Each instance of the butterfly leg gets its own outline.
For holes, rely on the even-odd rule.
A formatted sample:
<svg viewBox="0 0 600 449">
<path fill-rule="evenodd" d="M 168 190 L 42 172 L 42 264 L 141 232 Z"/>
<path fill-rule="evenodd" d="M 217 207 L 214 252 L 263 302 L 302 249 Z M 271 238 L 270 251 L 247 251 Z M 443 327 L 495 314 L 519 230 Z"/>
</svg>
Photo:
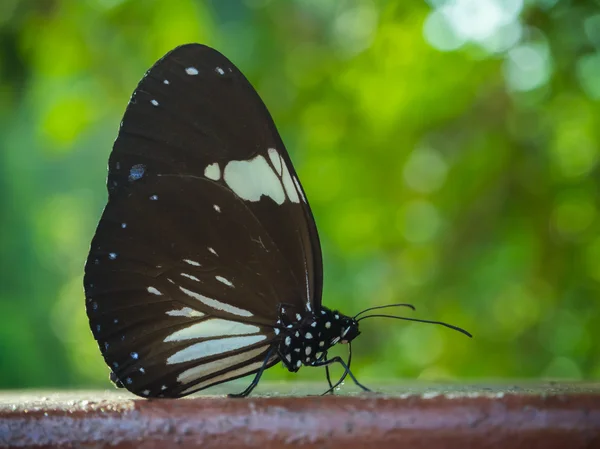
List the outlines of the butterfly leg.
<svg viewBox="0 0 600 449">
<path fill-rule="evenodd" d="M 332 394 L 334 394 L 334 387 L 331 381 L 331 379 L 329 365 L 327 365 L 325 366 L 326 374 L 326 378 L 329 386 L 329 390 L 322 395 L 329 393 Z M 323 358 L 323 361 L 327 361 L 327 355 L 326 352 Z"/>
<path fill-rule="evenodd" d="M 267 353 L 267 355 L 261 367 L 255 376 L 251 383 L 243 392 L 234 394 L 228 394 L 228 398 L 243 398 L 248 396 L 258 384 L 271 356 L 273 350 L 272 346 Z"/>
<path fill-rule="evenodd" d="M 349 371 L 345 371 L 342 375 L 342 377 L 334 384 L 336 385 L 332 385 L 329 375 L 329 365 L 325 366 L 329 384 L 329 389 L 320 395 L 324 396 L 328 394 L 335 394 L 335 390 L 338 386 L 342 384 L 346 377 Z"/>
<path fill-rule="evenodd" d="M 329 393 L 333 394 L 333 391 L 334 387 L 331 381 L 330 371 L 329 369 L 329 365 L 325 365 L 326 373 L 326 378 L 330 388 L 324 393 L 322 395 Z M 326 350 L 318 360 L 319 361 L 327 361 L 327 353 Z"/>
<path fill-rule="evenodd" d="M 350 370 L 347 364 L 338 356 L 331 359 L 320 361 L 315 362 L 312 366 L 324 366 L 326 367 L 335 363 L 340 363 L 345 371 L 344 375 L 342 377 L 332 388 L 333 389 L 343 382 L 344 378 L 345 378 L 346 374 L 349 375 L 356 385 L 358 386 L 364 391 L 370 392 L 371 390 L 360 383 L 355 377 Z"/>
<path fill-rule="evenodd" d="M 327 366 L 325 367 L 326 371 L 326 376 L 328 384 L 330 388 L 328 392 L 329 392 L 332 394 L 333 394 L 333 390 L 334 388 L 332 383 L 331 380 L 329 366 Z"/>
</svg>

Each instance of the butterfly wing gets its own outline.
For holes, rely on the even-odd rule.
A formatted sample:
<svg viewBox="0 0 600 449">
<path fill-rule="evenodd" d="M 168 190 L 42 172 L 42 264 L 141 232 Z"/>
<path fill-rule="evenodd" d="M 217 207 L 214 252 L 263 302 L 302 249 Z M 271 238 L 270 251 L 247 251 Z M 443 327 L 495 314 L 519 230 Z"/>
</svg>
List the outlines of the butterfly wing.
<svg viewBox="0 0 600 449">
<path fill-rule="evenodd" d="M 223 55 L 205 46 L 193 44 L 175 48 L 151 68 L 133 93 L 110 158 L 108 180 L 109 200 L 96 231 L 86 265 L 84 281 L 90 325 L 107 363 L 123 385 L 138 395 L 150 396 L 178 396 L 257 371 L 263 364 L 267 351 L 277 338 L 274 330 L 279 304 L 290 304 L 299 310 L 313 311 L 320 307 L 322 283 L 321 252 L 314 219 L 288 155 L 268 111 L 245 77 Z M 277 357 L 271 357 L 267 366 L 277 363 Z"/>
</svg>

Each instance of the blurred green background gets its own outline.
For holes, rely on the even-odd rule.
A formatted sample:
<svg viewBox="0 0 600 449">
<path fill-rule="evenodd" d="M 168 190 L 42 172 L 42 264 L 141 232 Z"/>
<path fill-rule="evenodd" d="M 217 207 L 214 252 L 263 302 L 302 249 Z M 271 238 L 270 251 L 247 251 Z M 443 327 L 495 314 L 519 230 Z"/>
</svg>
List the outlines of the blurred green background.
<svg viewBox="0 0 600 449">
<path fill-rule="evenodd" d="M 407 301 L 418 306 L 409 316 L 442 320 L 464 327 L 476 336 L 470 340 L 445 328 L 397 321 L 365 321 L 354 348 L 354 373 L 364 382 L 395 378 L 445 379 L 503 378 L 600 378 L 600 359 L 596 342 L 600 340 L 600 183 L 598 176 L 600 125 L 600 2 L 556 0 L 357 1 L 293 0 L 199 1 L 183 0 L 1 0 L 0 15 L 0 388 L 108 386 L 107 370 L 89 330 L 84 309 L 82 271 L 89 244 L 106 199 L 105 179 L 108 156 L 129 96 L 146 69 L 171 48 L 186 42 L 205 42 L 227 55 L 254 84 L 274 117 L 312 205 L 321 234 L 325 263 L 325 304 L 351 315 L 368 306 Z M 322 370 L 304 368 L 296 377 L 277 366 L 267 372 L 267 379 L 323 379 Z"/>
</svg>

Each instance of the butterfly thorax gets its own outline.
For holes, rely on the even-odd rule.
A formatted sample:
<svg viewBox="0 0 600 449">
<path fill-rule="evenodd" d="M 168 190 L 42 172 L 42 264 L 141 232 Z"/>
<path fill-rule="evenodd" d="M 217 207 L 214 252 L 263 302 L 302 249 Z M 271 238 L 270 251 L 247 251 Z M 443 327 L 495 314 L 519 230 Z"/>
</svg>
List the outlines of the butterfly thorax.
<svg viewBox="0 0 600 449">
<path fill-rule="evenodd" d="M 278 353 L 284 365 L 290 372 L 297 372 L 302 365 L 313 365 L 317 362 L 323 361 L 329 348 L 338 343 L 347 343 L 355 338 L 359 334 L 358 323 L 352 318 L 324 307 L 316 313 L 294 314 L 293 320 L 288 312 L 283 306 L 280 310 L 280 317 L 278 321 L 280 341 L 278 348 Z"/>
</svg>

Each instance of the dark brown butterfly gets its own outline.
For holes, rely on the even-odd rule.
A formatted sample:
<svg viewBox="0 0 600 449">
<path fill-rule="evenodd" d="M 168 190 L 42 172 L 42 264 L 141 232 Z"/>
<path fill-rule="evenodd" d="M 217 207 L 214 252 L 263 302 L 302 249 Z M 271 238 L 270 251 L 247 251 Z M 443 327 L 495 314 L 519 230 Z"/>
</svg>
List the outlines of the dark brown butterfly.
<svg viewBox="0 0 600 449">
<path fill-rule="evenodd" d="M 191 44 L 173 49 L 148 71 L 131 96 L 109 161 L 107 182 L 109 199 L 96 231 L 85 268 L 86 307 L 92 331 L 116 384 L 144 397 L 177 397 L 256 372 L 255 380 L 240 396 L 246 396 L 256 385 L 263 371 L 281 361 L 290 371 L 297 371 L 302 365 L 319 366 L 341 363 L 356 383 L 347 363 L 339 357 L 328 359 L 327 350 L 337 343 L 349 343 L 359 334 L 358 321 L 364 318 L 347 316 L 322 306 L 322 258 L 317 229 L 306 196 L 269 112 L 249 82 L 233 64 L 218 52 L 203 45 Z"/>
</svg>

